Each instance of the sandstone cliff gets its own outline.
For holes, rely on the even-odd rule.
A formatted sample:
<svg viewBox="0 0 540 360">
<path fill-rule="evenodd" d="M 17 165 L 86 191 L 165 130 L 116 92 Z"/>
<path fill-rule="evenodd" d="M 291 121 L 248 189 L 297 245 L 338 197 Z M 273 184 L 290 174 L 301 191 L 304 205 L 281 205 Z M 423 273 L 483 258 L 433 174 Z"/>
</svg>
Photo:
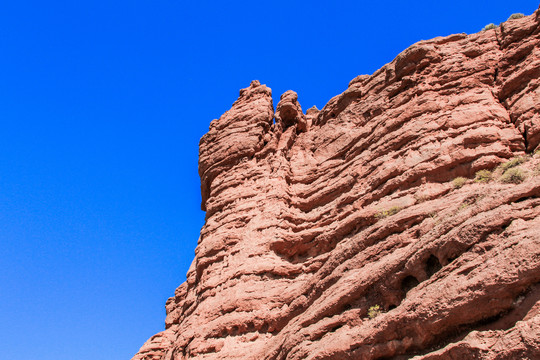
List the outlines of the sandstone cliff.
<svg viewBox="0 0 540 360">
<path fill-rule="evenodd" d="M 209 131 L 200 141 L 199 171 L 201 178 L 202 206 L 207 216 L 187 279 L 167 302 L 166 330 L 152 337 L 132 359 L 409 359 L 540 359 L 540 154 L 533 154 L 540 142 L 540 12 L 524 18 L 507 21 L 497 28 L 470 35 L 460 34 L 418 42 L 372 75 L 354 78 L 346 91 L 330 100 L 322 110 L 310 109 L 304 114 L 293 91 L 283 94 L 274 114 L 270 88 L 254 81 L 223 116 L 211 122 Z"/>
</svg>

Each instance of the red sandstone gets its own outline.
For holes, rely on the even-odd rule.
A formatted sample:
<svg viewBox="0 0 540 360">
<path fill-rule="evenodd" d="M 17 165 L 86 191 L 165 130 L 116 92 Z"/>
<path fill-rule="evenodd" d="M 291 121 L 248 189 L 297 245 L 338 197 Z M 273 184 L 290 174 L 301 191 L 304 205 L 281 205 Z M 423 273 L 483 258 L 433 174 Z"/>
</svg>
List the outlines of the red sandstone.
<svg viewBox="0 0 540 360">
<path fill-rule="evenodd" d="M 209 132 L 201 138 L 199 167 L 203 207 L 207 216 L 187 279 L 167 302 L 166 330 L 147 340 L 133 360 L 228 359 L 500 359 L 540 359 L 540 154 L 533 155 L 540 142 L 540 13 L 528 17 L 507 21 L 497 28 L 470 35 L 460 34 L 418 42 L 372 75 L 354 78 L 345 92 L 333 98 L 320 112 L 314 107 L 304 114 L 293 91 L 283 94 L 274 114 L 270 89 L 255 80 L 223 116 L 211 122 Z M 516 157 L 523 180 L 505 184 L 501 165 Z M 492 180 L 474 181 L 476 172 L 485 169 L 492 171 Z M 463 176 L 464 185 L 452 181 Z"/>
</svg>

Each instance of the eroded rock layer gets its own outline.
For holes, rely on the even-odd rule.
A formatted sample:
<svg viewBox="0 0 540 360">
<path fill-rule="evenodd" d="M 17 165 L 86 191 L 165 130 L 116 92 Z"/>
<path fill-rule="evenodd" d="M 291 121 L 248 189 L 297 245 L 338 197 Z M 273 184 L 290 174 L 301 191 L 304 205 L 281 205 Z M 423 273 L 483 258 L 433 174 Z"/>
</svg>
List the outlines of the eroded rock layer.
<svg viewBox="0 0 540 360">
<path fill-rule="evenodd" d="M 167 302 L 166 330 L 152 337 L 133 358 L 150 360 L 211 359 L 521 359 L 540 359 L 540 155 L 533 153 L 540 143 L 540 21 L 538 12 L 528 17 L 507 21 L 497 28 L 470 35 L 460 34 L 416 43 L 374 74 L 356 77 L 345 92 L 331 99 L 321 112 L 313 108 L 303 113 L 294 91 L 284 93 L 274 113 L 270 88 L 255 81 L 245 89 L 229 111 L 211 123 L 209 132 L 201 139 L 199 168 L 206 220 L 187 279 Z"/>
</svg>

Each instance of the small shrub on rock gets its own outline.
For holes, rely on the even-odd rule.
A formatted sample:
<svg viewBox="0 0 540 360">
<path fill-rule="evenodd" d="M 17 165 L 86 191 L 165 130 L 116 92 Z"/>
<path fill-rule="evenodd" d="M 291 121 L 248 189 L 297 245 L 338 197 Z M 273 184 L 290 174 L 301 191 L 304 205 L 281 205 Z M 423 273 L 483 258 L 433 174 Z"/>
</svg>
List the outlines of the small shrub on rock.
<svg viewBox="0 0 540 360">
<path fill-rule="evenodd" d="M 467 179 L 463 177 L 456 177 L 452 182 L 453 185 L 455 189 L 459 189 L 460 188 L 466 183 Z"/>
<path fill-rule="evenodd" d="M 526 177 L 523 171 L 519 168 L 510 168 L 504 172 L 500 179 L 502 183 L 509 183 L 518 184 L 524 181 Z"/>
<path fill-rule="evenodd" d="M 464 210 L 465 209 L 469 207 L 470 205 L 471 204 L 465 202 L 459 205 L 461 206 L 458 207 L 458 211 Z"/>
<path fill-rule="evenodd" d="M 379 211 L 375 216 L 376 218 L 380 219 L 385 218 L 392 215 L 397 214 L 401 209 L 402 211 L 402 207 L 398 206 L 394 206 L 388 209 Z"/>
<path fill-rule="evenodd" d="M 508 19 L 509 20 L 517 19 L 522 18 L 525 16 L 524 14 L 520 13 L 515 13 L 511 15 Z"/>
<path fill-rule="evenodd" d="M 495 23 L 491 23 L 487 25 L 483 28 L 483 32 L 484 31 L 497 28 L 497 25 L 493 24 Z"/>
<path fill-rule="evenodd" d="M 483 183 L 488 182 L 492 180 L 492 175 L 491 171 L 487 170 L 480 170 L 475 174 L 475 178 L 474 181 L 477 182 Z"/>
<path fill-rule="evenodd" d="M 371 319 L 373 319 L 382 313 L 382 311 L 379 305 L 373 305 L 375 306 L 371 306 L 368 311 L 368 317 Z"/>
<path fill-rule="evenodd" d="M 517 166 L 521 164 L 526 161 L 526 158 L 521 156 L 510 160 L 504 163 L 500 166 L 503 171 L 504 172 L 509 169 Z"/>
<path fill-rule="evenodd" d="M 422 203 L 430 199 L 429 198 L 427 195 L 421 194 L 415 194 L 414 197 L 417 203 Z"/>
</svg>

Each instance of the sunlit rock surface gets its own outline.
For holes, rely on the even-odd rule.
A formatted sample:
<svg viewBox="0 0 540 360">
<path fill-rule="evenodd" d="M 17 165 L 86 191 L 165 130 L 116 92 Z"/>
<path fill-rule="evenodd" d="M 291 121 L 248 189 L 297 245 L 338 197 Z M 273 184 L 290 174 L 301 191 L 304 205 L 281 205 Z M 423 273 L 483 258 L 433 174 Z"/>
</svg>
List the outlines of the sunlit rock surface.
<svg viewBox="0 0 540 360">
<path fill-rule="evenodd" d="M 240 97 L 222 117 L 211 122 L 209 132 L 201 139 L 199 167 L 205 223 L 187 279 L 167 302 L 166 330 L 149 339 L 133 360 L 233 359 L 540 359 L 540 154 L 533 155 L 540 142 L 540 21 L 538 12 L 530 16 L 505 22 L 498 28 L 469 35 L 459 34 L 416 43 L 371 76 L 363 75 L 353 79 L 345 92 L 333 98 L 320 112 L 315 107 L 303 113 L 295 92 L 287 91 L 274 111 L 270 89 L 256 81 L 240 92 Z M 479 170 L 490 170 L 482 177 L 474 178 Z"/>
</svg>

